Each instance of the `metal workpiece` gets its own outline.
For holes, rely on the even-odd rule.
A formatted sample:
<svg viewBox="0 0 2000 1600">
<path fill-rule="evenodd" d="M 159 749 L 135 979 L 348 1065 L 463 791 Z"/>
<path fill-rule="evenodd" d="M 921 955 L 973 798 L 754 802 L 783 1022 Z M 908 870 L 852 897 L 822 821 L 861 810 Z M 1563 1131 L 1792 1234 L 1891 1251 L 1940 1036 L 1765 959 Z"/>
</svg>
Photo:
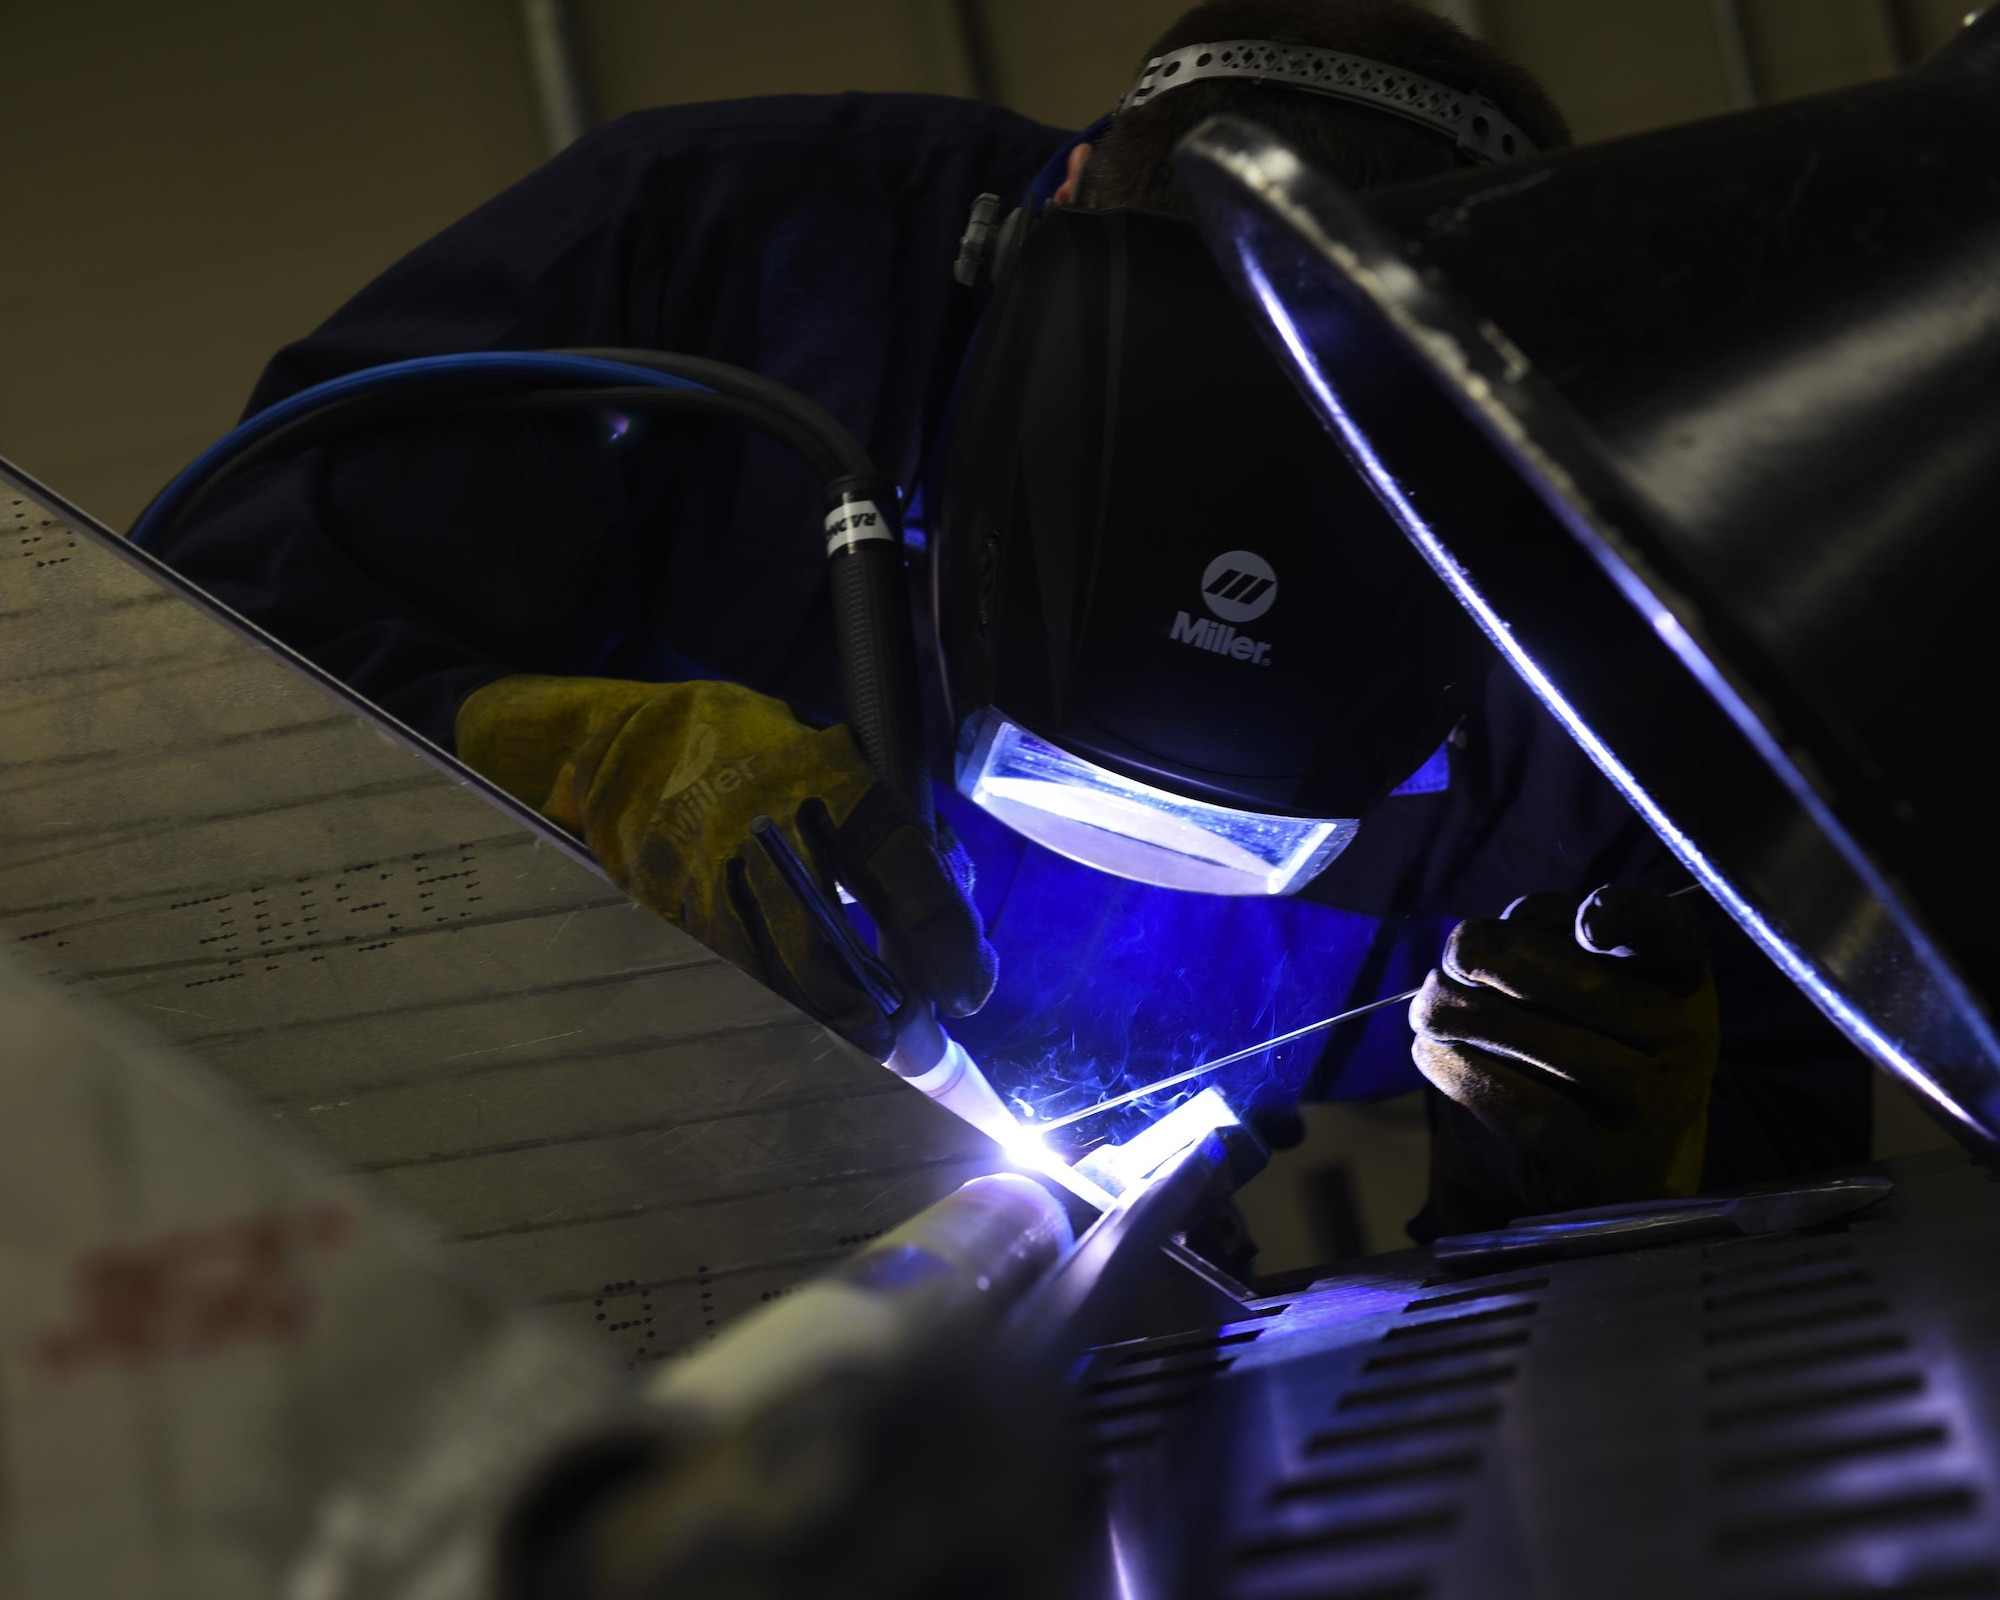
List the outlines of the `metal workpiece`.
<svg viewBox="0 0 2000 1600">
<path fill-rule="evenodd" d="M 1569 1259 L 1729 1233 L 1747 1236 L 1789 1232 L 1826 1225 L 1886 1199 L 1894 1185 L 1879 1175 L 1860 1175 L 1768 1187 L 1740 1196 L 1680 1198 L 1637 1202 L 1515 1218 L 1504 1229 L 1441 1237 L 1431 1243 L 1431 1256 L 1442 1268 L 1461 1273 L 1487 1272 L 1545 1260 Z"/>
<path fill-rule="evenodd" d="M 687 1429 L 720 1429 L 836 1376 L 892 1375 L 899 1366 L 923 1357 L 929 1347 L 979 1341 L 1062 1256 L 1074 1241 L 1066 1209 L 1044 1187 L 1023 1175 L 999 1174 L 974 1180 L 827 1272 L 731 1326 L 708 1345 L 662 1368 L 648 1384 L 645 1397 Z"/>
<path fill-rule="evenodd" d="M 1861 1595 L 1987 1597 L 2000 1589 L 2000 1293 L 1989 1266 L 2000 1243 L 2000 1183 L 1953 1152 L 1886 1164 L 1895 1192 L 1842 1226 L 1752 1238 L 1702 1240 L 1463 1276 L 1438 1273 L 1422 1250 L 1374 1258 L 1221 1325 L 1100 1348 L 1079 1379 L 1095 1460 L 1108 1481 L 1097 1593 L 1129 1600 L 1400 1594 L 1439 1600 L 1686 1600 L 1830 1600 Z"/>
<path fill-rule="evenodd" d="M 1356 195 L 1310 169 L 1278 139 L 1241 120 L 1215 119 L 1181 149 L 1181 176 L 1214 249 L 1308 396 L 1413 542 L 1526 682 L 1716 899 L 1857 1044 L 1898 1075 L 1965 1141 L 2000 1152 L 2000 1048 L 1990 1004 L 2000 985 L 1991 909 L 2000 897 L 2000 847 L 1986 787 L 1967 764 L 2000 663 L 1989 598 L 2000 578 L 1990 519 L 2000 477 L 1989 441 L 2000 418 L 1987 374 L 2000 356 L 2000 99 L 1993 94 L 2000 12 L 1988 12 L 1922 69 L 1886 81 L 1471 174 Z"/>
<path fill-rule="evenodd" d="M 1088 1494 L 1070 1380 L 1079 1357 L 1127 1308 L 1136 1286 L 1231 1179 L 1226 1134 L 1211 1128 L 1136 1180 L 1073 1247 L 1066 1210 L 1053 1193 L 1023 1176 L 984 1177 L 656 1375 L 639 1415 L 553 1466 L 516 1516 L 517 1566 L 539 1575 L 533 1596 L 771 1592 L 795 1595 L 867 1593 L 887 1600 L 945 1593 L 1065 1594 L 1088 1535 Z"/>
<path fill-rule="evenodd" d="M 276 1119 L 365 1173 L 622 1363 L 650 1366 L 997 1165 L 990 1142 L 604 881 L 571 840 L 30 480 L 0 469 L 0 867 L 0 922 L 14 937 L 10 959 L 111 1000 L 215 1070 Z"/>
<path fill-rule="evenodd" d="M 12 1600 L 200 1594 L 216 1600 L 264 1600 L 280 1593 L 326 1600 L 484 1600 L 495 1591 L 497 1530 L 544 1457 L 601 1425 L 617 1394 L 606 1350 L 519 1307 L 499 1282 L 434 1244 L 416 1219 L 383 1203 L 125 1018 L 0 965 L 0 1208 L 7 1244 L 0 1258 L 0 1467 L 8 1491 L 0 1528 L 0 1586 Z"/>
<path fill-rule="evenodd" d="M 541 1484 L 516 1510 L 511 1546 L 521 1594 L 533 1600 L 617 1600 L 636 1595 L 867 1595 L 887 1600 L 965 1593 L 1020 1597 L 1063 1594 L 1088 1500 L 1062 1370 L 1024 1361 L 1002 1323 L 1072 1243 L 1065 1209 L 1050 1192 L 1023 1176 L 981 1178 L 655 1376 L 642 1406 L 594 1441 L 550 1461 Z"/>
<path fill-rule="evenodd" d="M 1179 1244 L 1181 1234 L 1212 1204 L 1224 1199 L 1232 1187 L 1229 1138 L 1223 1129 L 1212 1129 L 1184 1147 L 1143 1182 L 1124 1192 L 1080 1238 L 1076 1247 L 1013 1313 L 1008 1341 L 1013 1358 L 1028 1368 L 1062 1369 L 1083 1348 L 1110 1335 L 1126 1301 L 1155 1267 L 1161 1251 Z M 1207 1285 L 1215 1281 L 1196 1257 L 1196 1272 Z M 1176 1266 L 1187 1268 L 1175 1250 Z"/>
</svg>

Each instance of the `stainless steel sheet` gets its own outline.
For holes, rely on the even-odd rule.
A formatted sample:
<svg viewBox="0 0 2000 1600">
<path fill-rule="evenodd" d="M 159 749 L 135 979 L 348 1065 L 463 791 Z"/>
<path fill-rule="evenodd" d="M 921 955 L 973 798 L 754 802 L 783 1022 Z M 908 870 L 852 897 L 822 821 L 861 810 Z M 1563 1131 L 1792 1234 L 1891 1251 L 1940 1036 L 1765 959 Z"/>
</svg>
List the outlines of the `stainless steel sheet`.
<svg viewBox="0 0 2000 1600">
<path fill-rule="evenodd" d="M 0 465 L 0 919 L 33 963 L 116 1001 L 417 1209 L 632 1360 L 655 1360 L 993 1164 L 992 1146 L 824 1030 L 608 885 L 559 837 L 197 596 L 44 488 Z"/>
</svg>

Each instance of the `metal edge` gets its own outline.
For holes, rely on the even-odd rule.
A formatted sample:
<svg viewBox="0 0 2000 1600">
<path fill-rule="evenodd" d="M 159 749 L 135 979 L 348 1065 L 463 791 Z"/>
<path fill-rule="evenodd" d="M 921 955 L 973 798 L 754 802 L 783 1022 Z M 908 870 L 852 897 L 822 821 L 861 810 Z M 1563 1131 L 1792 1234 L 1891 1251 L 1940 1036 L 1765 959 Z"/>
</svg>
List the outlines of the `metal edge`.
<svg viewBox="0 0 2000 1600">
<path fill-rule="evenodd" d="M 455 784 L 472 791 L 553 848 L 601 878 L 603 870 L 581 841 L 559 828 L 426 737 L 399 721 L 303 655 L 186 579 L 158 557 L 137 546 L 6 458 L 0 455 L 0 486 L 12 488 L 114 556 L 314 687 Z"/>
</svg>

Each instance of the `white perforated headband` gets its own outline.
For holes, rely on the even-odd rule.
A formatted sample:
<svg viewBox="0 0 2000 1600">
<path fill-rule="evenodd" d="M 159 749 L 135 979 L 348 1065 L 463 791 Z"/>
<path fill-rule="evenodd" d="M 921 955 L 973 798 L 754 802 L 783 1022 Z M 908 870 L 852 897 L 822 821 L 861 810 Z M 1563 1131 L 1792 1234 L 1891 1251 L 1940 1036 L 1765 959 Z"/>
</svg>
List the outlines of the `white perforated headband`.
<svg viewBox="0 0 2000 1600">
<path fill-rule="evenodd" d="M 1136 85 L 1118 102 L 1119 113 L 1148 103 L 1161 94 L 1193 82 L 1226 78 L 1249 79 L 1348 101 L 1401 116 L 1452 138 L 1461 152 L 1475 162 L 1497 162 L 1536 153 L 1534 143 L 1483 96 L 1463 93 L 1423 76 L 1361 57 L 1325 49 L 1255 40 L 1237 40 L 1188 46 L 1148 60 Z"/>
</svg>

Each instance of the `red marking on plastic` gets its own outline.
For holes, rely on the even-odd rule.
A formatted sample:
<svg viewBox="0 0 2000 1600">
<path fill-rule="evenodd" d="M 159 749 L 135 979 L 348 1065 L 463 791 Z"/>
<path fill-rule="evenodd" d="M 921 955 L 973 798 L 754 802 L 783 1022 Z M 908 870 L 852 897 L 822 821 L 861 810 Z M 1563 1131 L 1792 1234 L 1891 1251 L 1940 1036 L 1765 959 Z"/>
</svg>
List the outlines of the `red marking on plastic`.
<svg viewBox="0 0 2000 1600">
<path fill-rule="evenodd" d="M 68 1325 L 42 1334 L 31 1349 L 35 1361 L 55 1375 L 103 1364 L 138 1366 L 172 1357 L 198 1355 L 248 1341 L 291 1342 L 304 1331 L 314 1304 L 302 1270 L 304 1257 L 338 1248 L 352 1232 L 352 1214 L 331 1202 L 317 1202 L 289 1212 L 269 1212 L 144 1243 L 95 1249 L 78 1260 L 72 1272 L 72 1314 Z"/>
</svg>

